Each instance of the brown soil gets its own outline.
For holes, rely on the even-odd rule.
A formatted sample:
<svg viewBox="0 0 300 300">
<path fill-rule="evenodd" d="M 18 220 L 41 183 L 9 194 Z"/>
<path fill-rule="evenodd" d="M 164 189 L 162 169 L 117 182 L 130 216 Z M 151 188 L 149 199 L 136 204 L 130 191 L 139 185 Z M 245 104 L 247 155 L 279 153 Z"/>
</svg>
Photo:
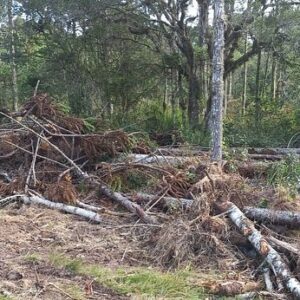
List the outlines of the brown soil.
<svg viewBox="0 0 300 300">
<path fill-rule="evenodd" d="M 140 251 L 138 245 L 130 240 L 130 250 L 124 259 L 124 253 L 129 241 L 114 229 L 106 229 L 100 225 L 92 224 L 63 213 L 43 208 L 23 206 L 19 209 L 11 206 L 0 211 L 0 226 L 1 230 L 0 243 L 0 294 L 8 295 L 16 299 L 28 300 L 33 299 L 57 299 L 70 299 L 64 287 L 75 286 L 84 292 L 88 283 L 94 280 L 85 276 L 81 276 L 67 271 L 63 268 L 56 267 L 49 262 L 49 254 L 60 253 L 72 258 L 78 258 L 88 263 L 111 267 L 118 266 L 130 266 L 139 264 L 137 260 L 129 258 L 132 250 Z M 93 295 L 86 295 L 86 299 L 127 299 L 127 297 L 119 295 L 112 290 L 100 285 L 94 281 L 92 285 Z M 27 258 L 32 255 L 40 258 L 33 262 Z"/>
</svg>

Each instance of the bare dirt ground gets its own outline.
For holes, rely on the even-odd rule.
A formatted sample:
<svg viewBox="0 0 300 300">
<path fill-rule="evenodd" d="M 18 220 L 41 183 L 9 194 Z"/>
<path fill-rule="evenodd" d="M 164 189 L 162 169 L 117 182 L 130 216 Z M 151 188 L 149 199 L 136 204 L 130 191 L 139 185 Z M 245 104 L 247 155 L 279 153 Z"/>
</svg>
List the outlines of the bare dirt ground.
<svg viewBox="0 0 300 300">
<path fill-rule="evenodd" d="M 10 206 L 0 211 L 0 226 L 1 230 L 0 241 L 0 295 L 8 296 L 8 298 L 25 300 L 34 299 L 118 299 L 127 299 L 126 295 L 122 296 L 96 282 L 92 282 L 92 278 L 75 274 L 52 264 L 49 255 L 62 254 L 72 258 L 77 258 L 92 264 L 113 267 L 122 265 L 127 266 L 137 265 L 138 261 L 130 258 L 130 253 L 136 246 L 135 251 L 140 251 L 137 244 L 130 240 L 130 252 L 124 256 L 128 242 L 126 238 L 113 229 L 105 229 L 101 225 L 91 224 L 81 219 L 60 212 L 33 206 L 23 206 L 19 208 Z M 74 288 L 81 292 L 82 298 L 71 295 Z M 88 284 L 92 284 L 93 294 L 89 296 L 88 289 Z"/>
</svg>

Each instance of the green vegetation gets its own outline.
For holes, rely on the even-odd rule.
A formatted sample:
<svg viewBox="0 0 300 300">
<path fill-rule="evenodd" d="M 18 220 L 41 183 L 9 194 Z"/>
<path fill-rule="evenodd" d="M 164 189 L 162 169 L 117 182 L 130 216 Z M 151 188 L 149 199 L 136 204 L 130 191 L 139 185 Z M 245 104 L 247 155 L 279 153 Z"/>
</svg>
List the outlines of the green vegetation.
<svg viewBox="0 0 300 300">
<path fill-rule="evenodd" d="M 172 8 L 147 1 L 98 1 L 94 0 L 68 1 L 32 1 L 18 0 L 1 4 L 0 22 L 0 107 L 12 109 L 16 96 L 13 88 L 17 88 L 19 105 L 31 97 L 39 80 L 38 92 L 47 92 L 63 107 L 64 111 L 83 117 L 87 131 L 123 128 L 127 131 L 143 131 L 147 133 L 177 133 L 186 141 L 207 146 L 210 142 L 211 102 L 210 71 L 211 60 L 210 49 L 213 44 L 213 26 L 208 22 L 200 22 L 199 16 L 190 19 L 193 10 L 189 1 L 182 5 L 176 0 L 168 2 Z M 227 146 L 286 146 L 292 137 L 300 132 L 299 47 L 300 32 L 299 27 L 300 11 L 297 5 L 282 5 L 281 1 L 274 1 L 270 7 L 265 6 L 262 1 L 252 1 L 248 8 L 237 1 L 225 1 L 226 26 L 225 49 L 224 103 L 227 109 L 224 113 L 224 141 Z M 203 1 L 198 1 L 199 9 L 213 11 L 213 0 L 206 9 Z M 176 25 L 153 21 L 160 17 Z M 294 138 L 290 146 L 299 146 L 299 138 Z M 16 83 L 12 79 L 14 61 L 16 69 Z M 12 11 L 13 27 L 7 16 L 8 11 Z M 179 15 L 185 17 L 181 24 Z M 10 50 L 14 43 L 15 53 Z M 190 115 L 195 110 L 194 118 Z"/>
<path fill-rule="evenodd" d="M 0 294 L 0 300 L 13 300 L 13 298 L 9 296 L 3 295 Z"/>
<path fill-rule="evenodd" d="M 198 276 L 188 269 L 175 271 L 176 272 L 167 272 L 163 273 L 157 270 L 150 268 L 124 268 L 112 269 L 108 267 L 104 267 L 99 265 L 89 265 L 80 260 L 72 259 L 60 254 L 52 254 L 49 259 L 52 264 L 57 267 L 63 267 L 76 274 L 87 275 L 94 277 L 99 283 L 119 293 L 129 295 L 138 295 L 144 297 L 146 299 L 158 297 L 165 299 L 201 299 L 205 298 L 205 294 L 203 288 L 195 286 L 191 283 L 191 279 L 195 278 Z"/>
<path fill-rule="evenodd" d="M 300 160 L 298 156 L 293 155 L 289 155 L 284 159 L 277 163 L 271 166 L 268 172 L 268 182 L 277 186 L 282 186 L 288 188 L 292 194 L 296 194 L 300 187 Z"/>
</svg>

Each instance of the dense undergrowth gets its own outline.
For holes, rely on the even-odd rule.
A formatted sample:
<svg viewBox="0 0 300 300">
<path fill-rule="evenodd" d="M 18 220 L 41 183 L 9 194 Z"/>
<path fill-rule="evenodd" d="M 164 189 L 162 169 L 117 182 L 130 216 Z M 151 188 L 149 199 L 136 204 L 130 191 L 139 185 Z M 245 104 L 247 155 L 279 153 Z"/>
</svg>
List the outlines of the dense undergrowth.
<svg viewBox="0 0 300 300">
<path fill-rule="evenodd" d="M 224 144 L 230 147 L 241 147 L 245 146 L 256 147 L 297 147 L 300 143 L 300 109 L 295 109 L 289 106 L 283 106 L 279 108 L 275 106 L 269 106 L 262 111 L 258 123 L 256 120 L 254 111 L 250 109 L 244 117 L 239 114 L 228 114 L 224 119 Z M 163 106 L 158 102 L 141 103 L 133 110 L 125 114 L 116 112 L 112 117 L 110 121 L 101 120 L 101 126 L 116 128 L 123 128 L 127 131 L 131 132 L 142 131 L 149 134 L 157 133 L 164 134 L 168 133 L 173 134 L 176 132 L 176 137 L 180 136 L 179 143 L 186 142 L 193 144 L 198 144 L 204 147 L 209 145 L 210 141 L 210 137 L 204 123 L 203 118 L 198 127 L 192 130 L 188 126 L 187 122 L 179 109 L 172 111 L 171 108 Z M 91 117 L 89 120 L 97 126 Z"/>
</svg>

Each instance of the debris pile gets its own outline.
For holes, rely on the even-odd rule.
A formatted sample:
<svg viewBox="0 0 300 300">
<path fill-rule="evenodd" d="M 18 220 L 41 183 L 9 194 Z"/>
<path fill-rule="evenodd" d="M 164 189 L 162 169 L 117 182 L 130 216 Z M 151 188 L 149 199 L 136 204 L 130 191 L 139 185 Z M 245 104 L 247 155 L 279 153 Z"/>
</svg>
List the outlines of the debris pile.
<svg viewBox="0 0 300 300">
<path fill-rule="evenodd" d="M 254 160 L 235 162 L 234 172 L 229 164 L 210 164 L 207 151 L 175 148 L 159 148 L 153 151 L 147 145 L 121 130 L 116 130 L 90 133 L 83 119 L 67 116 L 48 94 L 41 94 L 33 97 L 16 113 L 0 112 L 0 208 L 16 202 L 41 205 L 78 215 L 91 221 L 105 225 L 117 222 L 111 215 L 126 217 L 120 221 L 132 224 L 133 228 L 130 233 L 139 237 L 141 244 L 149 253 L 148 259 L 164 268 L 175 268 L 189 264 L 202 267 L 234 270 L 241 276 L 230 278 L 225 282 L 200 282 L 209 292 L 229 296 L 242 295 L 251 297 L 261 296 L 284 300 L 287 295 L 300 299 L 300 277 L 296 271 L 300 266 L 300 244 L 289 234 L 289 229 L 299 229 L 300 224 L 299 199 L 292 202 L 270 187 L 257 182 L 258 177 L 263 180 L 271 161 L 281 159 L 287 152 L 276 149 L 272 153 L 251 149 L 249 155 Z M 111 203 L 116 203 L 128 212 L 123 212 L 111 210 Z M 256 161 L 263 156 L 265 160 L 262 164 Z M 282 208 L 292 210 L 279 212 Z M 146 225 L 140 227 L 136 223 Z"/>
</svg>

